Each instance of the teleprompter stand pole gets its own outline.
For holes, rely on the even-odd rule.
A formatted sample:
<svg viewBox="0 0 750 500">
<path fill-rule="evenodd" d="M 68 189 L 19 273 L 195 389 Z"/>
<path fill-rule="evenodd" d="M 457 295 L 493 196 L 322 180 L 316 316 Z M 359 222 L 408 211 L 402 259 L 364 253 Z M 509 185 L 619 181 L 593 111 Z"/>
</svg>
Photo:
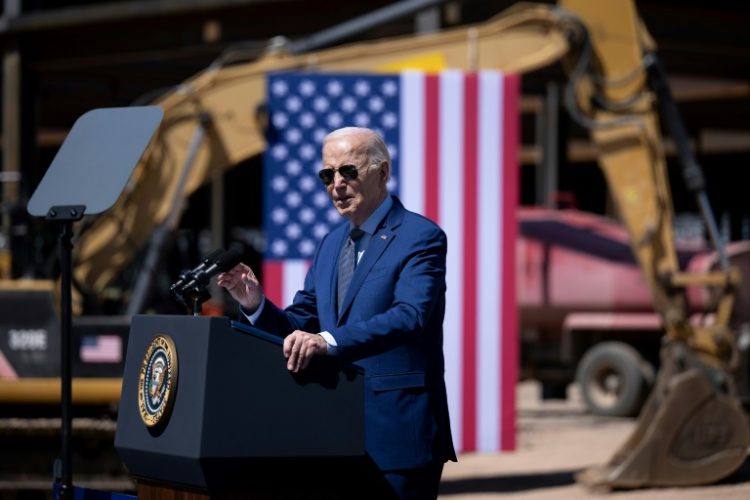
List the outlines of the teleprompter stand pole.
<svg viewBox="0 0 750 500">
<path fill-rule="evenodd" d="M 61 229 L 59 239 L 59 250 L 61 277 L 61 301 L 60 305 L 61 317 L 61 452 L 60 500 L 68 500 L 73 498 L 71 441 L 72 441 L 72 371 L 71 367 L 72 321 L 72 250 L 73 222 L 82 218 L 86 206 L 80 205 L 74 206 L 58 206 L 50 208 L 46 220 L 61 222 Z"/>
</svg>

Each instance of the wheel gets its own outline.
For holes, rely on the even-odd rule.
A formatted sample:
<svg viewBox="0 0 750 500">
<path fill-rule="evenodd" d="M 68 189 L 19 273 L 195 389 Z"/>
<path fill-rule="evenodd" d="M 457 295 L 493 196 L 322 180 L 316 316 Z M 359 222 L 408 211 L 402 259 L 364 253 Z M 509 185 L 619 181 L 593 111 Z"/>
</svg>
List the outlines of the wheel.
<svg viewBox="0 0 750 500">
<path fill-rule="evenodd" d="M 584 401 L 589 411 L 597 415 L 608 416 L 635 416 L 639 411 L 653 382 L 653 370 L 633 347 L 621 342 L 604 342 L 594 346 L 587 351 L 579 363 L 576 378 Z"/>
</svg>

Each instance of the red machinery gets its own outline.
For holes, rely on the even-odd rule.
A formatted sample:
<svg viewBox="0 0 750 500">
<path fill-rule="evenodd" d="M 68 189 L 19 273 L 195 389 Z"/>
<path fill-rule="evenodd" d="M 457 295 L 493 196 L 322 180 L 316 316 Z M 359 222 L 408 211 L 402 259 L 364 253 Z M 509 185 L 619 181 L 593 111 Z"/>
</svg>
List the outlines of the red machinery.
<svg viewBox="0 0 750 500">
<path fill-rule="evenodd" d="M 650 289 L 632 254 L 627 231 L 614 221 L 594 214 L 571 209 L 562 210 L 526 207 L 519 210 L 519 238 L 517 244 L 517 287 L 522 332 L 523 375 L 541 380 L 546 397 L 563 397 L 568 384 L 577 379 L 585 402 L 592 412 L 603 415 L 624 416 L 637 414 L 654 381 L 664 329 L 660 315 L 654 311 Z M 702 241 L 678 243 L 678 255 L 682 268 L 692 272 L 707 271 L 715 265 L 715 255 L 707 249 Z M 733 320 L 742 336 L 750 337 L 750 291 L 746 283 L 737 288 Z M 687 288 L 687 299 L 695 322 L 710 321 L 711 298 L 705 287 Z M 727 249 L 730 260 L 745 273 L 750 271 L 750 241 L 731 243 Z"/>
</svg>

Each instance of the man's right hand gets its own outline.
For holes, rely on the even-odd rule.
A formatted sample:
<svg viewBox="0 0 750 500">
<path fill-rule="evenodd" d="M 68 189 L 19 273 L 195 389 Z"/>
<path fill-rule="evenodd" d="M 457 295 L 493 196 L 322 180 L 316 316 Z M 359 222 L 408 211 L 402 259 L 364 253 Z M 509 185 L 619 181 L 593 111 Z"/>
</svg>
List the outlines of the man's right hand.
<svg viewBox="0 0 750 500">
<path fill-rule="evenodd" d="M 261 303 L 262 297 L 262 288 L 259 282 L 251 268 L 245 264 L 241 263 L 228 271 L 218 275 L 217 280 L 218 285 L 225 288 L 236 301 L 244 308 L 246 312 L 251 314 L 255 312 Z"/>
</svg>

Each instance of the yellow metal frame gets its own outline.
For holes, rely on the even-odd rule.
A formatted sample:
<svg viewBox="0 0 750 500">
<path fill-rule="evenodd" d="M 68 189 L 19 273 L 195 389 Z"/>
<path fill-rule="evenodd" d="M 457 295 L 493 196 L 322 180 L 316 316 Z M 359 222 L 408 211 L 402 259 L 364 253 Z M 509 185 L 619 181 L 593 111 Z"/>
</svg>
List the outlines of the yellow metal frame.
<svg viewBox="0 0 750 500">
<path fill-rule="evenodd" d="M 0 379 L 0 400 L 5 404 L 60 404 L 61 386 L 59 378 L 21 378 L 19 379 Z M 120 400 L 122 385 L 122 378 L 74 378 L 72 382 L 72 404 L 77 405 L 104 405 L 116 403 Z"/>
</svg>

